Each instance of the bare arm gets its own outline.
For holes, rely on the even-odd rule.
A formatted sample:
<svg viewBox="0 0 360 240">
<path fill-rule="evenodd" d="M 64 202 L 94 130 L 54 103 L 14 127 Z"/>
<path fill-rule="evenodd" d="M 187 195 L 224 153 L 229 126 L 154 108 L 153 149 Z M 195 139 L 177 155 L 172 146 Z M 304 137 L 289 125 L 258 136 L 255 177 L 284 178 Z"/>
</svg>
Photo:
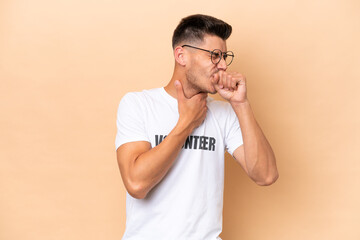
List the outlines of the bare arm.
<svg viewBox="0 0 360 240">
<path fill-rule="evenodd" d="M 150 143 L 142 141 L 136 142 L 132 142 L 124 144 L 117 149 L 117 158 L 121 175 L 125 186 L 129 194 L 136 198 L 145 198 L 149 191 L 162 180 L 174 162 L 182 147 L 188 135 L 197 127 L 202 123 L 205 118 L 207 109 L 206 104 L 206 94 L 198 94 L 189 99 L 185 97 L 180 83 L 176 86 L 178 99 L 179 113 L 179 119 L 176 125 L 173 129 L 161 143 L 152 149 Z"/>
<path fill-rule="evenodd" d="M 277 169 L 275 157 L 274 153 L 268 141 L 262 131 L 255 118 L 248 101 L 238 104 L 231 104 L 238 118 L 242 131 L 244 144 L 235 150 L 233 154 L 236 160 L 240 163 L 251 179 L 259 185 L 264 186 L 270 185 L 276 181 L 279 175 Z"/>
<path fill-rule="evenodd" d="M 247 98 L 246 79 L 242 74 L 236 73 L 228 73 L 220 71 L 219 74 L 219 80 L 215 87 L 219 94 L 225 99 L 229 101 L 233 109 L 236 114 L 240 124 L 243 137 L 243 142 L 244 144 L 236 149 L 233 154 L 235 158 L 241 165 L 251 179 L 259 185 L 270 185 L 278 179 L 279 175 L 277 169 L 275 155 L 268 141 L 264 135 L 254 116 L 249 102 Z"/>
<path fill-rule="evenodd" d="M 132 142 L 124 144 L 117 149 L 117 157 L 120 170 L 125 187 L 132 196 L 136 198 L 144 198 L 147 194 L 155 185 L 159 183 L 166 174 L 172 165 L 188 135 L 191 133 L 191 128 L 185 126 L 179 123 L 160 144 L 153 148 L 152 149 L 149 142 Z"/>
</svg>

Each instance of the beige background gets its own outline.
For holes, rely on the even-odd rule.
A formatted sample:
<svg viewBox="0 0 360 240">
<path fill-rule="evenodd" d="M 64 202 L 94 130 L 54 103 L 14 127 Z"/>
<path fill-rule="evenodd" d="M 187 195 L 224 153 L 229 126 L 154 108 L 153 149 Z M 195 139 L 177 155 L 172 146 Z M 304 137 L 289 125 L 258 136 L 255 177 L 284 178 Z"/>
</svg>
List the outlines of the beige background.
<svg viewBox="0 0 360 240">
<path fill-rule="evenodd" d="M 121 239 L 125 226 L 125 190 L 120 177 L 115 154 L 116 112 L 119 101 L 126 92 L 164 86 L 169 81 L 173 68 L 171 41 L 172 32 L 182 17 L 196 13 L 210 14 L 229 22 L 233 27 L 233 34 L 228 41 L 228 48 L 235 52 L 236 58 L 230 69 L 244 73 L 248 82 L 248 96 L 257 119 L 276 154 L 280 177 L 276 183 L 268 187 L 259 187 L 249 179 L 239 165 L 227 155 L 222 239 L 267 240 L 339 239 L 360 240 L 360 189 L 359 93 L 360 87 L 360 4 L 358 0 L 334 1 L 204 1 L 96 1 L 74 0 L 31 1 L 1 0 L 0 5 L 0 234 L 0 240 L 57 239 Z"/>
</svg>

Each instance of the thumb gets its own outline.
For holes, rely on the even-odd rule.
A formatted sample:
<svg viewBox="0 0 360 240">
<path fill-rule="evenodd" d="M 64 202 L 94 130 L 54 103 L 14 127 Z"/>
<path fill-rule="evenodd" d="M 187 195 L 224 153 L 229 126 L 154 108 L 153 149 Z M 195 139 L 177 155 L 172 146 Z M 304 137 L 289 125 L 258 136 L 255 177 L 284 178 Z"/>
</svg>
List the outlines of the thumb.
<svg viewBox="0 0 360 240">
<path fill-rule="evenodd" d="M 175 80 L 174 84 L 176 89 L 177 95 L 178 100 L 181 100 L 185 98 L 183 88 L 181 82 L 179 80 Z"/>
<path fill-rule="evenodd" d="M 214 84 L 215 90 L 218 92 L 222 90 L 222 88 L 219 88 L 221 87 L 217 84 Z"/>
</svg>

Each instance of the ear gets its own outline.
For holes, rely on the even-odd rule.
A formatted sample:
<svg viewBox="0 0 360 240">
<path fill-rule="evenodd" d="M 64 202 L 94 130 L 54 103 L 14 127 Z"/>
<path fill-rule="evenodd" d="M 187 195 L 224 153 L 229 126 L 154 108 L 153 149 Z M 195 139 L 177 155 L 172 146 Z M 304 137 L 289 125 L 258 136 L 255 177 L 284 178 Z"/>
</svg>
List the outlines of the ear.
<svg viewBox="0 0 360 240">
<path fill-rule="evenodd" d="M 174 55 L 176 62 L 182 66 L 185 66 L 186 64 L 186 55 L 183 48 L 181 46 L 177 46 L 174 50 Z"/>
</svg>

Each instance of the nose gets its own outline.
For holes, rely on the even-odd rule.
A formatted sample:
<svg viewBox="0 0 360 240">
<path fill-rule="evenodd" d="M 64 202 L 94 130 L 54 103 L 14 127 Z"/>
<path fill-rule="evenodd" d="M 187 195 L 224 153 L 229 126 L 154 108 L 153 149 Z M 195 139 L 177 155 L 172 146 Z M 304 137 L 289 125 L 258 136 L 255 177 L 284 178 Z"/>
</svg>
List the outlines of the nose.
<svg viewBox="0 0 360 240">
<path fill-rule="evenodd" d="M 217 67 L 220 71 L 221 70 L 226 71 L 227 67 L 227 66 L 226 62 L 223 57 L 222 56 L 220 62 L 218 62 Z"/>
</svg>

